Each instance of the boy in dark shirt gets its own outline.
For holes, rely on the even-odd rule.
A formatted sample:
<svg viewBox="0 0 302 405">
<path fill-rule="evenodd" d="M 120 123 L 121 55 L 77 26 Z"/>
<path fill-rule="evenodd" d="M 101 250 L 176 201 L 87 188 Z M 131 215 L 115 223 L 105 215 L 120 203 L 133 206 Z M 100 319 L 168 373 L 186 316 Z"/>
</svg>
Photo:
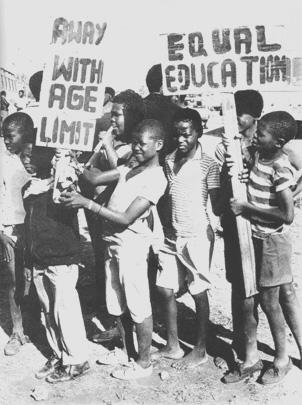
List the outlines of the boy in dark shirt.
<svg viewBox="0 0 302 405">
<path fill-rule="evenodd" d="M 35 374 L 38 379 L 46 378 L 47 382 L 54 383 L 67 381 L 80 376 L 90 368 L 87 358 L 86 334 L 76 285 L 78 278 L 78 268 L 80 247 L 77 214 L 77 210 L 68 210 L 53 201 L 53 179 L 51 175 L 53 150 L 46 148 L 33 147 L 32 162 L 36 168 L 37 178 L 32 179 L 24 191 L 24 204 L 26 212 L 25 222 L 26 242 L 26 265 L 33 270 L 33 279 L 41 305 L 44 324 L 48 341 L 53 353 L 43 367 Z"/>
</svg>

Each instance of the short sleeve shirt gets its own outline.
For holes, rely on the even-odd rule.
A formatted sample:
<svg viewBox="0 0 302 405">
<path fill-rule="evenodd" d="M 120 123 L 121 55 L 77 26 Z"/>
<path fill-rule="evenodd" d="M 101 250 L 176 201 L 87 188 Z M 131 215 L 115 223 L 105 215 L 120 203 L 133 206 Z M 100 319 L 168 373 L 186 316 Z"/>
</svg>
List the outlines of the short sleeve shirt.
<svg viewBox="0 0 302 405">
<path fill-rule="evenodd" d="M 126 175 L 132 169 L 124 165 L 117 167 L 120 173 L 120 177 L 117 185 L 108 203 L 108 208 L 114 211 L 121 212 L 125 212 L 127 209 L 136 198 L 141 197 L 149 201 L 152 205 L 156 205 L 158 201 L 165 191 L 167 183 L 162 167 L 156 167 L 145 170 L 127 180 Z M 121 231 L 119 226 L 109 221 L 105 221 L 103 235 L 106 240 L 111 239 L 110 236 L 113 236 L 122 240 L 126 233 L 129 237 L 129 231 L 138 235 L 144 236 L 148 236 L 151 232 L 146 219 L 150 215 L 150 210 L 146 210 L 135 222 L 128 227 L 126 231 Z"/>
<path fill-rule="evenodd" d="M 173 169 L 176 156 L 176 151 L 167 156 L 165 163 L 165 169 L 168 182 L 168 198 L 171 215 L 171 219 L 173 236 L 180 236 L 184 237 L 199 236 L 201 232 L 205 232 L 209 223 L 210 223 L 207 208 L 209 190 L 220 187 L 220 176 L 219 167 L 213 158 L 202 152 L 201 146 L 199 145 L 193 158 L 184 163 L 176 175 Z"/>
<path fill-rule="evenodd" d="M 256 153 L 254 166 L 252 168 L 250 175 L 248 186 L 248 201 L 257 207 L 267 209 L 275 207 L 278 207 L 277 193 L 290 187 L 294 184 L 292 167 L 287 156 L 284 153 L 276 159 L 269 162 L 262 162 L 258 159 L 260 154 Z M 259 231 L 263 233 L 271 233 L 276 231 L 279 227 L 283 225 L 282 220 L 252 219 L 251 222 L 253 231 L 255 232 Z"/>
<path fill-rule="evenodd" d="M 26 171 L 18 155 L 12 154 L 5 150 L 1 150 L 1 154 L 0 158 L 1 162 L 1 177 L 0 188 L 1 192 L 0 211 L 0 226 L 7 225 L 5 226 L 20 224 L 24 223 L 25 213 L 22 196 L 22 189 L 29 180 L 31 176 Z"/>
</svg>

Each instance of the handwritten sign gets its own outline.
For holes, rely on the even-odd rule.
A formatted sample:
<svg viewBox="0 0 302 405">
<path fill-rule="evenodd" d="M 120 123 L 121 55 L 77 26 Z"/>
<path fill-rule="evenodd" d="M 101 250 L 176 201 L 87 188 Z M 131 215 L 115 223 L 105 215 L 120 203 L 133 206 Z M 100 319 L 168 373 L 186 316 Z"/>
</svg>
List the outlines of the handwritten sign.
<svg viewBox="0 0 302 405">
<path fill-rule="evenodd" d="M 103 79 L 104 62 L 102 58 L 102 47 L 104 34 L 106 30 L 106 23 L 95 23 L 91 21 L 70 21 L 61 17 L 54 20 L 52 30 L 52 41 L 49 47 L 49 57 L 44 70 L 40 101 L 40 108 L 42 112 L 37 134 L 37 145 L 86 151 L 92 150 L 96 118 L 101 115 L 102 111 L 104 90 Z"/>
<path fill-rule="evenodd" d="M 168 95 L 177 94 L 199 94 L 205 91 L 234 92 L 239 89 L 253 88 L 260 90 L 287 90 L 291 88 L 296 89 L 302 85 L 302 52 L 295 53 L 294 49 L 289 49 L 285 43 L 287 32 L 286 27 L 281 25 L 270 27 L 261 25 L 245 26 L 182 33 L 171 33 L 162 35 L 164 43 L 164 54 L 162 62 L 164 94 Z"/>
</svg>

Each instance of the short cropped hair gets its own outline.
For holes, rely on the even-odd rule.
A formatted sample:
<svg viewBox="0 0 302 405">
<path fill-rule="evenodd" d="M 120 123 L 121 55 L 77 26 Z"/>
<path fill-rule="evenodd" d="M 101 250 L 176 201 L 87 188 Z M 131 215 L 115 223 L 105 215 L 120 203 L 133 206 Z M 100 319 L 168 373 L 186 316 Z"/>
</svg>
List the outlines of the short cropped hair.
<svg viewBox="0 0 302 405">
<path fill-rule="evenodd" d="M 5 137 L 8 130 L 9 129 L 17 129 L 24 139 L 24 142 L 31 143 L 33 143 L 34 139 L 34 126 L 32 118 L 27 114 L 23 112 L 16 112 L 12 114 L 7 116 L 3 122 L 3 126 L 2 129 L 4 137 Z"/>
<path fill-rule="evenodd" d="M 128 89 L 120 93 L 113 98 L 113 103 L 122 104 L 124 109 L 125 126 L 123 139 L 130 144 L 131 140 L 131 134 L 134 128 L 140 121 L 144 119 L 144 106 L 142 97 L 137 93 L 132 90 Z"/>
<path fill-rule="evenodd" d="M 115 95 L 115 90 L 111 87 L 107 86 L 109 87 L 105 87 L 105 95 L 106 93 L 109 94 L 113 99 Z"/>
<path fill-rule="evenodd" d="M 288 142 L 296 136 L 297 132 L 297 124 L 295 120 L 292 115 L 285 111 L 274 111 L 264 115 L 259 121 L 259 125 L 264 125 L 268 127 L 268 131 L 277 139 L 283 138 L 284 144 Z"/>
<path fill-rule="evenodd" d="M 243 114 L 248 114 L 255 118 L 260 118 L 263 108 L 263 99 L 261 95 L 258 91 L 251 89 L 246 90 L 241 90 L 237 91 L 234 95 L 237 115 L 239 116 Z"/>
<path fill-rule="evenodd" d="M 4 90 L 1 91 L 1 96 L 6 96 L 6 91 Z"/>
<path fill-rule="evenodd" d="M 190 122 L 195 130 L 199 133 L 199 136 L 201 136 L 203 132 L 202 120 L 200 115 L 196 110 L 188 108 L 182 108 L 178 110 L 177 111 L 173 117 L 173 120 L 174 126 L 181 121 Z"/>
<path fill-rule="evenodd" d="M 166 137 L 166 132 L 163 124 L 159 121 L 155 119 L 146 119 L 142 121 L 134 128 L 133 134 L 136 134 L 143 131 L 148 130 L 150 134 L 154 140 L 159 141 L 159 140 L 164 141 Z"/>
<path fill-rule="evenodd" d="M 40 99 L 41 86 L 43 77 L 43 71 L 38 71 L 31 76 L 29 80 L 29 87 L 36 101 L 39 101 Z"/>
<path fill-rule="evenodd" d="M 157 64 L 153 66 L 152 66 L 148 72 L 146 78 L 146 84 L 150 93 L 157 92 L 159 92 L 162 86 L 163 80 L 161 66 L 161 64 Z"/>
</svg>

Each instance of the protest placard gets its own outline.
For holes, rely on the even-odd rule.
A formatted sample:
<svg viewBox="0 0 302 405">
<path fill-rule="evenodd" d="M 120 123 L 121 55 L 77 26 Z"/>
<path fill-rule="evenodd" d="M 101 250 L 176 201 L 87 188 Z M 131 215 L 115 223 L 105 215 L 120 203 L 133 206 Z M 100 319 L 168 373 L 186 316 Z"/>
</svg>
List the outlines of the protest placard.
<svg viewBox="0 0 302 405">
<path fill-rule="evenodd" d="M 274 26 L 255 25 L 206 29 L 198 31 L 162 34 L 163 46 L 162 66 L 163 82 L 163 90 L 165 95 L 184 94 L 198 94 L 208 92 L 217 92 L 224 93 L 222 100 L 222 106 L 225 136 L 230 140 L 228 150 L 234 162 L 232 182 L 233 197 L 247 201 L 246 186 L 238 181 L 238 174 L 243 168 L 240 139 L 236 116 L 236 111 L 233 93 L 238 90 L 242 90 L 250 88 L 262 91 L 276 91 L 293 90 L 302 91 L 302 53 L 290 47 L 286 41 L 287 37 L 287 28 L 283 25 Z M 237 216 L 236 220 L 241 254 L 245 293 L 247 297 L 257 294 L 254 248 L 252 243 L 250 222 L 241 216 Z"/>
<path fill-rule="evenodd" d="M 198 94 L 208 91 L 233 92 L 240 89 L 252 88 L 260 90 L 288 90 L 289 88 L 301 90 L 302 82 L 302 58 L 295 49 L 291 49 L 286 42 L 288 28 L 283 25 L 274 26 L 254 25 L 222 28 L 216 28 L 185 33 L 170 33 L 162 35 L 164 50 L 162 64 L 164 93 L 168 95 L 179 94 Z"/>
<path fill-rule="evenodd" d="M 102 56 L 103 40 L 106 29 L 106 23 L 87 21 L 75 21 L 60 17 L 53 20 L 52 29 L 52 40 L 49 46 L 49 56 L 44 69 L 40 101 L 41 116 L 37 133 L 36 145 L 85 151 L 92 151 L 96 118 L 102 115 L 104 89 L 103 78 L 104 61 Z"/>
</svg>

